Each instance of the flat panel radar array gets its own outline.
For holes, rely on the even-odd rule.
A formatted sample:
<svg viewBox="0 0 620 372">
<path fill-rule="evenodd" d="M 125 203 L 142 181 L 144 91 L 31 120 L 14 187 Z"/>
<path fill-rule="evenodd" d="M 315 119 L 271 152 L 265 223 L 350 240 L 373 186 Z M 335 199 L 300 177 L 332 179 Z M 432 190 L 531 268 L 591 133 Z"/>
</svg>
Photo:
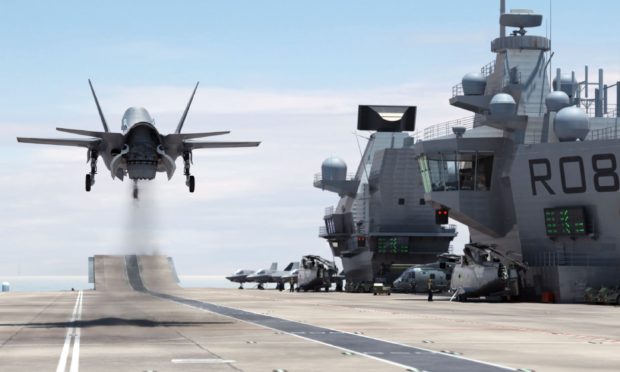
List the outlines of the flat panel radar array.
<svg viewBox="0 0 620 372">
<path fill-rule="evenodd" d="M 544 208 L 546 234 L 551 237 L 564 236 L 572 236 L 585 235 L 587 234 L 586 223 L 586 215 L 584 207 L 562 207 L 558 208 Z"/>
<path fill-rule="evenodd" d="M 392 132 L 415 131 L 416 114 L 417 108 L 414 106 L 400 106 L 360 105 L 358 108 L 358 121 L 357 130 L 385 132 Z"/>
</svg>

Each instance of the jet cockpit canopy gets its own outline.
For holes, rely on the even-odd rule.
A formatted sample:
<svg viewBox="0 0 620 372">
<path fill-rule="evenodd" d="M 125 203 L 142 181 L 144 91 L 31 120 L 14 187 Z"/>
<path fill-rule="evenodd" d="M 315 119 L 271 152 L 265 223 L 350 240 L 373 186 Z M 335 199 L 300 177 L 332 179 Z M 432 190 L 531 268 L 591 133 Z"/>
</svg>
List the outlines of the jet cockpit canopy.
<svg viewBox="0 0 620 372">
<path fill-rule="evenodd" d="M 141 107 L 129 107 L 125 112 L 122 119 L 122 131 L 125 132 L 129 129 L 134 125 L 140 123 L 146 123 L 154 125 L 154 120 L 145 108 Z"/>
</svg>

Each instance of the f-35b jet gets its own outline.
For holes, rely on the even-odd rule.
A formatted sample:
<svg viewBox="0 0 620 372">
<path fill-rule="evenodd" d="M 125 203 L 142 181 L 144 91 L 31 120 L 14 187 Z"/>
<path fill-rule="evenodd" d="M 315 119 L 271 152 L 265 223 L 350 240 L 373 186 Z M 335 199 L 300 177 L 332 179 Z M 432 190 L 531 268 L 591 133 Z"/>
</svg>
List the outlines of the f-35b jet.
<svg viewBox="0 0 620 372">
<path fill-rule="evenodd" d="M 26 143 L 81 147 L 87 149 L 87 159 L 90 163 L 90 173 L 86 174 L 85 183 L 85 191 L 90 191 L 95 182 L 95 175 L 97 171 L 97 160 L 101 156 L 112 177 L 122 180 L 126 176 L 135 181 L 142 180 L 151 180 L 155 178 L 157 172 L 165 172 L 169 180 L 173 175 L 176 169 L 175 161 L 180 155 L 183 159 L 186 182 L 190 192 L 195 192 L 195 178 L 190 172 L 190 166 L 192 162 L 192 151 L 198 149 L 238 147 L 257 147 L 261 142 L 219 142 L 193 141 L 193 139 L 228 134 L 228 131 L 193 133 L 181 133 L 186 118 L 198 86 L 198 82 L 182 115 L 174 133 L 165 135 L 160 134 L 153 119 L 145 108 L 139 107 L 131 107 L 126 110 L 122 118 L 121 133 L 110 132 L 109 128 L 91 82 L 89 79 L 90 88 L 103 126 L 103 132 L 76 129 L 56 128 L 58 131 L 65 132 L 87 137 L 88 138 L 70 139 L 29 138 L 18 137 L 17 142 Z M 134 197 L 137 198 L 137 187 L 134 187 Z"/>
</svg>

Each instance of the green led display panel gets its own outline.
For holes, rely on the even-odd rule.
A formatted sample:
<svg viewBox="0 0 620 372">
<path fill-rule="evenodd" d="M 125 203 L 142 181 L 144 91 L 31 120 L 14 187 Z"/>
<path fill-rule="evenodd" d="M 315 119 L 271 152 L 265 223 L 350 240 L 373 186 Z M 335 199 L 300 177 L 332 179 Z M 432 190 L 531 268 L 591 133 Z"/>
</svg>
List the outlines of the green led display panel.
<svg viewBox="0 0 620 372">
<path fill-rule="evenodd" d="M 544 208 L 546 233 L 549 236 L 567 236 L 586 235 L 585 207 L 562 207 L 560 208 Z"/>
<path fill-rule="evenodd" d="M 408 237 L 377 237 L 377 253 L 390 253 L 394 254 L 403 253 L 409 253 L 409 241 Z"/>
</svg>

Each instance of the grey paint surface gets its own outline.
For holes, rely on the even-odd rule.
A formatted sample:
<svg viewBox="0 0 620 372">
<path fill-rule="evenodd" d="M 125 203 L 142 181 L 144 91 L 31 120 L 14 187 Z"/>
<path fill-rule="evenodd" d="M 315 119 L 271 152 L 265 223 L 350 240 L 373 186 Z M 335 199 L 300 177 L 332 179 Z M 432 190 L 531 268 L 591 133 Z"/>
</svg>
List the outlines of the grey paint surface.
<svg viewBox="0 0 620 372">
<path fill-rule="evenodd" d="M 167 257 L 161 256 L 142 256 L 130 255 L 125 257 L 128 282 L 135 291 L 149 294 L 157 297 L 247 322 L 269 328 L 365 355 L 371 355 L 376 358 L 414 368 L 436 372 L 442 372 L 477 371 L 481 372 L 507 370 L 511 369 L 488 365 L 478 362 L 458 358 L 445 354 L 357 335 L 260 314 L 183 297 L 182 292 L 161 293 L 145 288 L 143 281 L 144 277 L 159 276 L 158 285 L 162 288 L 169 288 L 174 279 L 172 275 L 157 268 L 159 262 L 168 265 Z M 149 261 L 149 265 L 139 265 L 139 262 Z"/>
<path fill-rule="evenodd" d="M 517 253 L 529 267 L 525 285 L 529 299 L 540 299 L 542 292 L 552 291 L 557 302 L 583 301 L 585 287 L 617 286 L 620 267 L 620 235 L 617 228 L 620 179 L 618 173 L 620 141 L 617 112 L 610 111 L 604 116 L 600 109 L 603 101 L 585 100 L 579 96 L 588 94 L 582 78 L 548 71 L 550 41 L 543 36 L 504 36 L 493 40 L 492 50 L 497 56 L 491 68 L 482 68 L 486 76 L 486 89 L 483 95 L 461 95 L 456 88 L 449 103 L 475 113 L 474 128 L 465 132 L 461 139 L 450 136 L 426 140 L 415 145 L 417 158 L 423 161 L 431 156 L 453 156 L 457 153 L 493 153 L 494 159 L 490 191 L 448 190 L 426 190 L 425 198 L 434 204 L 450 208 L 451 217 L 469 226 L 473 242 L 496 244 L 501 251 Z M 587 233 L 573 236 L 548 236 L 545 226 L 544 208 L 585 207 Z M 556 113 L 546 107 L 545 102 L 550 90 L 549 75 L 567 75 L 560 87 L 568 96 L 574 111 L 589 109 L 589 113 L 580 115 L 578 131 L 570 127 L 578 124 L 556 122 Z M 510 94 L 517 104 L 516 115 L 492 115 L 483 103 L 499 94 Z M 558 137 L 563 139 L 580 137 L 583 141 L 559 142 Z M 496 129 L 493 138 L 484 134 L 490 128 Z M 589 115 L 589 132 L 582 121 Z M 603 87 L 602 72 L 597 85 Z M 566 126 L 555 129 L 556 124 Z"/>
<path fill-rule="evenodd" d="M 386 371 L 403 371 L 402 362 L 420 369 L 428 363 L 435 363 L 426 369 L 431 372 L 443 370 L 488 370 L 486 365 L 446 355 L 457 351 L 470 358 L 534 370 L 558 372 L 575 372 L 589 369 L 608 372 L 615 371 L 618 363 L 617 345 L 620 340 L 620 324 L 615 307 L 575 305 L 451 303 L 440 296 L 430 304 L 422 296 L 408 295 L 377 296 L 341 293 L 298 293 L 225 289 L 178 289 L 165 294 L 178 302 L 131 290 L 87 291 L 83 297 L 83 311 L 79 321 L 69 321 L 79 295 L 73 292 L 31 293 L 0 293 L 0 356 L 2 371 L 53 370 L 58 363 L 66 336 L 75 341 L 75 330 L 80 330 L 79 369 L 86 371 L 202 371 L 270 371 L 281 369 L 292 371 L 338 370 L 363 372 Z M 127 265 L 114 265 L 118 279 L 107 276 L 114 284 L 140 281 L 139 256 Z M 115 256 L 112 263 L 125 262 L 125 257 Z M 171 275 L 160 280 L 175 283 Z M 340 346 L 357 352 L 347 353 Z M 212 312 L 225 313 L 233 318 Z"/>
</svg>

